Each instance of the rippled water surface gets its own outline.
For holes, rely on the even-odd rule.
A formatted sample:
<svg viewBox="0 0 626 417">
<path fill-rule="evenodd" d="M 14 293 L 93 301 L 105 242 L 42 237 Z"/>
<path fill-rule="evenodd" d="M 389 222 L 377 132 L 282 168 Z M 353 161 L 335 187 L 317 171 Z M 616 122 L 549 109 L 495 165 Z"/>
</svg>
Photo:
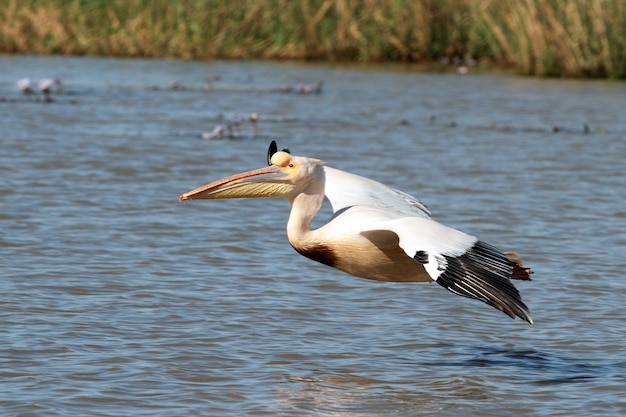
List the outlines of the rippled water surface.
<svg viewBox="0 0 626 417">
<path fill-rule="evenodd" d="M 618 415 L 626 413 L 625 225 L 626 84 L 617 82 L 528 79 L 503 75 L 420 74 L 405 70 L 364 69 L 267 63 L 191 63 L 170 61 L 0 56 L 0 267 L 0 414 L 10 416 L 209 416 L 220 415 L 315 416 L 484 416 L 525 415 L 529 416 Z M 531 309 L 535 325 L 512 319 L 484 304 L 453 295 L 435 284 L 378 283 L 355 278 L 298 256 L 287 243 L 285 229 L 289 206 L 286 200 L 233 200 L 178 203 L 179 194 L 218 178 L 264 165 L 270 138 L 297 154 L 324 159 L 329 165 L 382 181 L 424 200 L 438 220 L 512 252 L 516 250 L 535 271 L 534 280 L 517 284 Z M 62 76 L 65 90 L 49 104 L 18 94 L 17 79 Z M 231 132 L 238 138 L 202 140 L 200 135 L 237 118 L 245 120 Z M 297 94 L 288 88 L 323 81 L 322 94 Z M 256 127 L 246 119 L 255 111 L 260 116 Z M 317 225 L 330 215 L 326 208 Z"/>
</svg>

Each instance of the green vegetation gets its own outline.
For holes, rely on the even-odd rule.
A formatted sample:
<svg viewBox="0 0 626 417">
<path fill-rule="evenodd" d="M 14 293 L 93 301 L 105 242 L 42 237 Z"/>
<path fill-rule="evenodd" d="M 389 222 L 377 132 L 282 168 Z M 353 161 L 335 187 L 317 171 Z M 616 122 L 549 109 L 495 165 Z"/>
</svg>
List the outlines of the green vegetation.
<svg viewBox="0 0 626 417">
<path fill-rule="evenodd" d="M 525 75 L 626 78 L 626 0 L 241 0 L 0 0 L 0 51 L 51 54 L 75 54 L 182 58 L 187 59 L 229 59 L 252 58 L 376 62 L 428 62 L 456 56 L 500 66 L 512 67 Z"/>
</svg>

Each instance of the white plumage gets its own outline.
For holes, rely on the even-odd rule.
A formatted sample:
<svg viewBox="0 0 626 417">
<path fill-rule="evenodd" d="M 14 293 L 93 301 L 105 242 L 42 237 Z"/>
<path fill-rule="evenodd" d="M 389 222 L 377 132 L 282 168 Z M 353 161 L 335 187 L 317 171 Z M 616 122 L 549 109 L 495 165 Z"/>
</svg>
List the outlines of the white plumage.
<svg viewBox="0 0 626 417">
<path fill-rule="evenodd" d="M 179 200 L 257 197 L 286 197 L 292 204 L 287 230 L 289 242 L 302 255 L 356 276 L 372 280 L 405 282 L 434 281 L 456 294 L 480 300 L 502 311 L 512 317 L 519 317 L 531 323 L 529 312 L 511 278 L 529 280 L 530 269 L 523 266 L 515 254 L 506 255 L 496 248 L 476 238 L 432 220 L 426 206 L 412 196 L 369 179 L 326 166 L 322 161 L 311 158 L 292 156 L 287 150 L 277 151 L 276 143 L 272 141 L 268 154 L 268 167 L 246 172 L 219 180 L 181 195 Z M 321 207 L 324 197 L 330 201 L 334 216 L 321 227 L 311 230 L 310 222 Z"/>
</svg>

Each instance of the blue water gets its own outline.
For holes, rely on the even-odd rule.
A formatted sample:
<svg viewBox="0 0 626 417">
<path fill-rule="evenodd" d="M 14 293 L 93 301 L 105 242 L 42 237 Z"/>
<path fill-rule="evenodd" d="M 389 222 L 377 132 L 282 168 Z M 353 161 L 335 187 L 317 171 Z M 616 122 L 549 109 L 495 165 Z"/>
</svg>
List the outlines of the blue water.
<svg viewBox="0 0 626 417">
<path fill-rule="evenodd" d="M 626 155 L 626 84 L 622 82 L 533 79 L 471 71 L 469 75 L 416 73 L 409 68 L 368 68 L 257 62 L 192 62 L 90 58 L 4 56 L 0 58 L 0 209 L 0 414 L 10 416 L 212 416 L 216 415 L 285 416 L 500 416 L 504 415 L 561 416 L 619 415 L 626 413 L 626 314 L 623 307 L 626 296 L 624 162 Z M 177 202 L 178 195 L 215 179 L 264 165 L 267 146 L 272 138 L 295 154 L 322 158 L 329 165 L 384 182 L 424 200 L 437 220 L 509 251 L 517 251 L 534 271 L 533 281 L 517 283 L 536 323 L 531 326 L 478 302 L 453 295 L 435 284 L 378 283 L 354 278 L 297 255 L 286 241 L 285 226 L 290 204 L 282 200 L 240 200 Z M 64 90 L 49 103 L 19 93 L 15 85 L 20 78 L 57 77 L 63 78 Z M 203 140 L 201 135 L 240 117 L 243 121 L 230 138 Z M 323 81 L 322 94 L 297 94 L 289 88 Z M 253 113 L 260 115 L 256 127 L 247 118 Z M 321 224 L 330 213 L 327 207 L 315 224 Z"/>
</svg>

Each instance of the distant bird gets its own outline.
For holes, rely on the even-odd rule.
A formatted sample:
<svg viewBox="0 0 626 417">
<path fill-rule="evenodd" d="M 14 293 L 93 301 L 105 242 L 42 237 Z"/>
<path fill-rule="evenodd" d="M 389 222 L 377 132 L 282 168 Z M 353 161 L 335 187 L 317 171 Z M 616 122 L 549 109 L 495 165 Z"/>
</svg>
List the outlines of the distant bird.
<svg viewBox="0 0 626 417">
<path fill-rule="evenodd" d="M 53 81 L 56 88 L 56 93 L 58 94 L 62 94 L 63 92 L 63 82 L 61 78 L 59 77 L 55 77 Z"/>
<path fill-rule="evenodd" d="M 240 135 L 241 126 L 243 122 L 243 118 L 237 115 L 234 115 L 230 120 L 229 126 L 231 126 L 234 131 L 236 136 Z"/>
<path fill-rule="evenodd" d="M 319 94 L 322 92 L 323 84 L 322 82 L 318 82 L 313 87 L 309 85 L 303 84 L 297 84 L 293 91 L 299 94 L 309 94 L 313 93 L 315 94 Z"/>
<path fill-rule="evenodd" d="M 48 79 L 43 79 L 39 81 L 38 86 L 43 98 L 43 102 L 48 102 L 52 101 L 51 96 L 50 98 L 51 91 L 54 85 L 55 85 L 55 81 L 52 79 L 46 78 Z"/>
<path fill-rule="evenodd" d="M 443 225 L 431 219 L 429 210 L 422 202 L 402 192 L 366 178 L 326 166 L 321 160 L 291 155 L 288 149 L 278 150 L 273 140 L 268 151 L 268 166 L 221 179 L 181 195 L 179 200 L 267 197 L 285 197 L 292 203 L 287 228 L 288 240 L 296 251 L 309 258 L 358 277 L 382 281 L 407 282 L 436 282 L 453 293 L 482 301 L 502 311 L 513 318 L 519 317 L 532 324 L 530 312 L 510 278 L 528 280 L 532 271 L 523 265 L 515 253 L 506 255 L 495 247 L 469 235 Z M 329 222 L 313 231 L 309 225 L 321 206 L 325 195 L 330 202 L 334 213 Z"/>
<path fill-rule="evenodd" d="M 219 124 L 210 132 L 203 132 L 201 136 L 203 140 L 204 139 L 206 140 L 218 138 L 219 139 L 226 137 L 230 137 L 233 135 L 230 131 L 230 127 Z"/>
<path fill-rule="evenodd" d="M 23 94 L 27 95 L 31 95 L 34 93 L 32 88 L 31 86 L 31 82 L 29 78 L 25 78 L 18 80 L 16 84 L 17 87 Z"/>
<path fill-rule="evenodd" d="M 252 126 L 252 131 L 254 136 L 258 136 L 260 133 L 260 131 L 257 124 L 259 119 L 259 117 L 258 113 L 254 112 L 255 113 L 251 113 L 248 119 Z"/>
</svg>

